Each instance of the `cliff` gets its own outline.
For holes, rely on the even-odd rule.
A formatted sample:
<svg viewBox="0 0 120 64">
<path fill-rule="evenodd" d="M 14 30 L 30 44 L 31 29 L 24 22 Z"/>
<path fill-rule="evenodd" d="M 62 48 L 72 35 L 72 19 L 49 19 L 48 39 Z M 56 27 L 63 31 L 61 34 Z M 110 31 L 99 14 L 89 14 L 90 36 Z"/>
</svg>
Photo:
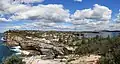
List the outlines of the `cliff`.
<svg viewBox="0 0 120 64">
<path fill-rule="evenodd" d="M 11 30 L 13 31 L 7 31 L 3 34 L 5 34 L 5 37 L 7 42 L 6 44 L 10 46 L 21 46 L 21 49 L 24 50 L 30 50 L 37 51 L 36 55 L 37 54 L 47 55 L 51 56 L 62 55 L 66 55 L 71 53 L 69 49 L 68 51 L 69 46 L 74 40 L 75 38 L 76 40 L 76 35 L 75 37 L 74 32 L 67 32 L 51 31 L 28 31 L 22 30 L 24 31 L 15 30 Z"/>
<path fill-rule="evenodd" d="M 88 55 L 82 56 L 75 54 L 75 51 L 76 47 L 80 47 L 81 44 L 84 43 L 81 38 L 80 40 L 78 37 L 80 33 L 81 32 L 70 32 L 54 31 L 37 31 L 21 30 L 22 31 L 16 30 L 11 30 L 13 31 L 9 30 L 11 31 L 7 31 L 3 34 L 5 34 L 6 43 L 7 45 L 12 47 L 15 46 L 20 46 L 23 53 L 25 53 L 25 58 L 22 60 L 26 62 L 26 64 L 38 64 L 35 62 L 39 61 L 40 63 L 44 62 L 44 64 L 48 64 L 43 61 L 45 61 L 49 63 L 50 64 L 55 64 L 53 63 L 62 64 L 67 64 L 65 63 L 72 64 L 90 64 L 92 63 L 97 64 L 98 61 L 100 57 L 99 55 Z M 84 40 L 87 42 L 90 40 Z M 38 58 L 39 56 L 39 60 Z M 34 61 L 31 61 L 32 60 Z"/>
</svg>

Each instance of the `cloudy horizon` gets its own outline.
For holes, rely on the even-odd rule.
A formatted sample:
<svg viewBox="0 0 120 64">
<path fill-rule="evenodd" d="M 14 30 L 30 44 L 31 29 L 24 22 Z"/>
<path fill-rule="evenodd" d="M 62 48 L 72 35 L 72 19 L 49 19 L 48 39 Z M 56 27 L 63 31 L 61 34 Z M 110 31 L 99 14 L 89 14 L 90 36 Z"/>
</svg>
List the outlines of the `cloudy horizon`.
<svg viewBox="0 0 120 64">
<path fill-rule="evenodd" d="M 120 10 L 119 3 L 120 1 L 108 1 L 100 0 L 96 1 L 92 0 L 91 1 L 87 0 L 65 0 L 67 1 L 63 0 L 60 1 L 56 0 L 1 0 L 0 5 L 0 27 L 1 31 L 0 32 L 3 32 L 7 30 L 17 29 L 20 30 L 49 30 L 66 31 L 84 31 L 101 30 L 120 30 Z"/>
</svg>

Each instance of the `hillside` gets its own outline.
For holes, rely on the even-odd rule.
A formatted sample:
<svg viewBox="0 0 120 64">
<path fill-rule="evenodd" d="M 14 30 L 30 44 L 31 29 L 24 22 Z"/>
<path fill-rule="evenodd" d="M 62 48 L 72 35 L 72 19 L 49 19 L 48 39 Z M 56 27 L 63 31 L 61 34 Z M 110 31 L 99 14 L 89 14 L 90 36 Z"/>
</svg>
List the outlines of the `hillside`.
<svg viewBox="0 0 120 64">
<path fill-rule="evenodd" d="M 119 47 L 120 49 L 120 37 L 109 37 L 105 38 L 98 36 L 91 38 L 84 38 L 84 37 L 80 39 L 78 37 L 76 34 L 80 34 L 80 32 L 71 32 L 53 31 L 28 31 L 22 30 L 24 31 L 17 30 L 13 30 L 15 31 L 8 31 L 4 33 L 7 42 L 6 43 L 7 45 L 12 47 L 15 46 L 20 46 L 22 51 L 22 56 L 25 58 L 23 59 L 27 64 L 29 63 L 33 63 L 38 61 L 42 62 L 46 60 L 46 64 L 51 62 L 51 61 L 55 63 L 64 64 L 80 64 L 78 63 L 85 64 L 92 64 L 90 63 L 98 64 L 96 63 L 105 64 L 119 64 L 119 55 L 118 53 L 120 52 Z M 32 61 L 32 62 L 30 61 L 31 59 Z"/>
</svg>

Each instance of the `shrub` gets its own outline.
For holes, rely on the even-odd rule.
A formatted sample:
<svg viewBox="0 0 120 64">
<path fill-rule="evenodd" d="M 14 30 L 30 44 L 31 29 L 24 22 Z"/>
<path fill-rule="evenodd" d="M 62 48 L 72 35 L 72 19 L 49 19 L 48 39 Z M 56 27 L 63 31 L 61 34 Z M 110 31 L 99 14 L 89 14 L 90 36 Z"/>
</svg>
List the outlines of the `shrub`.
<svg viewBox="0 0 120 64">
<path fill-rule="evenodd" d="M 26 63 L 22 62 L 22 59 L 17 56 L 11 56 L 7 58 L 3 61 L 3 64 L 24 64 Z"/>
</svg>

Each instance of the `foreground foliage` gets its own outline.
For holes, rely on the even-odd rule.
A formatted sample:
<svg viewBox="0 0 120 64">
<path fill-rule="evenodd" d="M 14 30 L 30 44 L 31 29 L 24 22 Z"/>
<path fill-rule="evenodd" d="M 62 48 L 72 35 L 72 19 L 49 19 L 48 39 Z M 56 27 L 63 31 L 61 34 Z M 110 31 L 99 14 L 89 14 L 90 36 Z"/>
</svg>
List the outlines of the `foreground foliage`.
<svg viewBox="0 0 120 64">
<path fill-rule="evenodd" d="M 22 59 L 17 56 L 11 56 L 7 58 L 6 58 L 2 64 L 24 64 L 26 63 L 22 62 Z"/>
<path fill-rule="evenodd" d="M 77 45 L 78 46 L 75 51 L 75 54 L 83 55 L 90 54 L 96 54 L 102 56 L 102 58 L 100 60 L 100 64 L 120 64 L 120 37 L 116 37 L 110 38 L 109 36 L 106 38 L 98 37 L 98 36 L 94 38 L 82 39 L 82 42 L 79 42 L 79 46 Z"/>
</svg>

